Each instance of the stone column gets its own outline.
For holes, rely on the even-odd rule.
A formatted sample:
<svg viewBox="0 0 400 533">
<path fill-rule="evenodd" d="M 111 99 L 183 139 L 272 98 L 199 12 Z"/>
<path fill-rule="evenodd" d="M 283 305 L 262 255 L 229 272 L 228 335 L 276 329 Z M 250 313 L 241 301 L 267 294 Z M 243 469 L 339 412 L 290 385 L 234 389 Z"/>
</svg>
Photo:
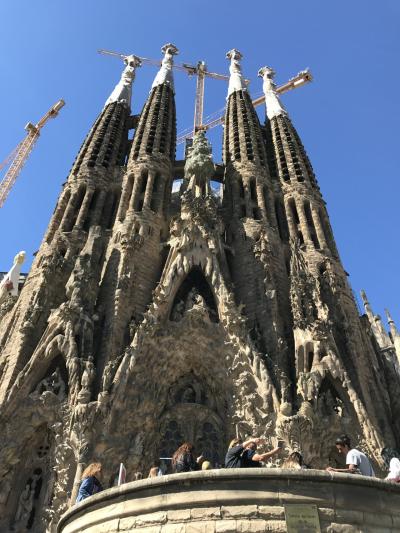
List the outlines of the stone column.
<svg viewBox="0 0 400 533">
<path fill-rule="evenodd" d="M 64 229 L 66 225 L 68 225 L 71 218 L 76 208 L 76 207 L 75 203 L 80 194 L 78 189 L 71 196 L 67 207 L 61 222 L 60 225 L 61 229 L 65 231 Z"/>
<path fill-rule="evenodd" d="M 101 216 L 103 211 L 103 207 L 106 199 L 106 193 L 103 189 L 99 194 L 97 201 L 97 203 L 93 217 L 92 226 L 101 224 Z"/>
<path fill-rule="evenodd" d="M 303 234 L 306 245 L 309 246 L 307 245 L 314 247 L 314 244 L 312 240 L 310 230 L 307 219 L 305 214 L 303 202 L 295 199 L 295 203 L 297 210 L 300 222 L 300 228 Z"/>
<path fill-rule="evenodd" d="M 310 206 L 312 217 L 317 235 L 318 240 L 320 244 L 321 248 L 329 250 L 323 229 L 321 225 L 321 224 L 318 212 L 313 203 L 310 203 Z"/>
<path fill-rule="evenodd" d="M 150 207 L 152 197 L 153 193 L 153 188 L 155 177 L 155 173 L 151 171 L 149 171 L 147 182 L 146 189 L 144 197 L 143 207 Z"/>
<path fill-rule="evenodd" d="M 77 218 L 75 225 L 80 229 L 81 229 L 85 222 L 86 217 L 88 213 L 90 203 L 94 194 L 94 190 L 90 189 L 87 189 L 79 212 Z"/>
<path fill-rule="evenodd" d="M 284 203 L 289 230 L 290 236 L 293 239 L 297 239 L 297 226 L 294 221 L 293 219 L 293 215 L 292 210 L 289 204 L 289 199 L 285 198 Z"/>
<path fill-rule="evenodd" d="M 135 210 L 136 205 L 137 207 L 138 199 L 138 195 L 140 194 L 140 190 L 142 185 L 143 177 L 140 173 L 135 180 L 131 197 L 130 204 L 128 208 L 129 211 Z"/>
<path fill-rule="evenodd" d="M 128 208 L 128 203 L 133 190 L 134 178 L 134 174 L 132 173 L 127 176 L 122 193 L 116 219 L 122 221 L 123 218 Z"/>
</svg>

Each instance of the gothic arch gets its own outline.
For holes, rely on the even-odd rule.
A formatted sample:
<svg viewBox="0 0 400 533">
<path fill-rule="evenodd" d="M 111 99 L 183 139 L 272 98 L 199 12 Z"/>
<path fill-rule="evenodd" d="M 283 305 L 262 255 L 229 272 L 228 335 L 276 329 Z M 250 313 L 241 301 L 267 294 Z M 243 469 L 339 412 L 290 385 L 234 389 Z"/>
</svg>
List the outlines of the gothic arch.
<svg viewBox="0 0 400 533">
<path fill-rule="evenodd" d="M 171 320 L 174 310 L 181 302 L 187 307 L 190 298 L 197 294 L 202 297 L 208 309 L 210 321 L 217 322 L 219 321 L 218 311 L 214 294 L 201 268 L 195 265 L 181 282 L 175 293 L 172 304 L 170 308 L 169 315 Z"/>
</svg>

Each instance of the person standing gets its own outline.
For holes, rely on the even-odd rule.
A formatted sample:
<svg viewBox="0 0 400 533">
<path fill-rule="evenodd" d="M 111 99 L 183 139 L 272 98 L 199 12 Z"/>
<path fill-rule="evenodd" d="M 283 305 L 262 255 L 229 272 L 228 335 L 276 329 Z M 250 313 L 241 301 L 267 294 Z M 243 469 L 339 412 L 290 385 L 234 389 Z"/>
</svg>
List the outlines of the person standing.
<svg viewBox="0 0 400 533">
<path fill-rule="evenodd" d="M 263 462 L 279 453 L 281 448 L 277 447 L 270 451 L 261 454 L 257 452 L 257 446 L 265 441 L 262 439 L 252 439 L 245 447 L 242 457 L 242 467 L 244 468 L 259 467 L 263 466 L 259 463 Z"/>
<path fill-rule="evenodd" d="M 257 445 L 263 443 L 265 439 L 257 438 L 253 438 L 249 439 L 244 442 L 241 439 L 237 438 L 231 441 L 225 459 L 225 468 L 236 468 L 255 467 L 259 467 L 261 462 L 279 452 L 280 448 L 276 448 L 270 452 L 267 452 L 263 454 L 256 454 Z"/>
<path fill-rule="evenodd" d="M 186 472 L 200 470 L 204 459 L 201 455 L 196 460 L 194 456 L 194 447 L 191 443 L 185 442 L 176 450 L 172 457 L 172 468 L 174 473 Z"/>
<path fill-rule="evenodd" d="M 101 463 L 91 463 L 83 472 L 81 478 L 81 483 L 79 488 L 77 497 L 76 502 L 77 503 L 103 490 L 103 488 L 98 478 L 101 478 L 102 468 Z"/>
<path fill-rule="evenodd" d="M 355 448 L 351 448 L 351 443 L 350 439 L 347 435 L 343 435 L 336 439 L 335 445 L 339 453 L 346 456 L 346 468 L 339 468 L 327 467 L 326 470 L 333 472 L 352 473 L 350 474 L 358 473 L 364 476 L 376 477 L 371 464 L 367 456 L 362 452 Z"/>
</svg>

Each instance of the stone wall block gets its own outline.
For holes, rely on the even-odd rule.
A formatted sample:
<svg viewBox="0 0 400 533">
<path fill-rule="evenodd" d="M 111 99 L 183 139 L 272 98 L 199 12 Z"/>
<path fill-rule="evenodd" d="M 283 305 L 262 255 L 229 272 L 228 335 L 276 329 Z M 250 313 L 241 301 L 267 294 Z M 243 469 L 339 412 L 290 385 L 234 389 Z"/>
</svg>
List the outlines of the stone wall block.
<svg viewBox="0 0 400 533">
<path fill-rule="evenodd" d="M 162 526 L 161 527 L 161 533 L 185 533 L 185 524 L 181 524 L 175 523 L 177 524 L 166 524 Z"/>
<path fill-rule="evenodd" d="M 189 509 L 181 509 L 177 510 L 171 510 L 167 512 L 167 518 L 168 522 L 184 522 L 190 520 L 191 516 L 191 510 Z"/>
<path fill-rule="evenodd" d="M 267 522 L 264 520 L 237 520 L 236 525 L 237 528 L 236 531 L 242 533 L 264 533 L 265 531 Z"/>
<path fill-rule="evenodd" d="M 239 506 L 225 506 L 221 507 L 222 517 L 225 518 L 239 518 L 243 517 L 248 518 L 257 518 L 257 506 L 255 505 L 242 506 L 238 505 Z"/>
<path fill-rule="evenodd" d="M 236 525 L 236 520 L 221 520 L 216 522 L 215 527 L 215 532 L 218 533 L 236 533 L 237 530 Z"/>
<path fill-rule="evenodd" d="M 258 516 L 265 519 L 269 520 L 273 519 L 283 519 L 284 517 L 284 509 L 283 507 L 275 506 L 260 506 L 259 504 L 258 509 Z"/>
<path fill-rule="evenodd" d="M 119 528 L 120 531 L 130 531 L 134 529 L 136 521 L 136 517 L 134 515 L 133 517 L 129 517 L 123 518 L 120 519 Z"/>
<path fill-rule="evenodd" d="M 209 508 L 195 508 L 191 509 L 191 517 L 193 520 L 216 519 L 220 519 L 221 517 L 221 511 L 220 507 L 213 507 Z"/>
<path fill-rule="evenodd" d="M 206 521 L 202 522 L 195 522 L 189 523 L 185 525 L 185 533 L 215 533 L 215 522 L 211 521 Z"/>
<path fill-rule="evenodd" d="M 284 520 L 274 520 L 272 521 L 267 521 L 265 527 L 265 531 L 269 533 L 285 533 L 287 532 L 286 521 Z"/>
<path fill-rule="evenodd" d="M 136 518 L 136 526 L 140 526 L 144 525 L 145 526 L 149 524 L 162 524 L 166 523 L 167 519 L 167 512 L 165 511 L 158 511 L 158 512 L 146 514 L 141 515 L 141 516 Z"/>
</svg>

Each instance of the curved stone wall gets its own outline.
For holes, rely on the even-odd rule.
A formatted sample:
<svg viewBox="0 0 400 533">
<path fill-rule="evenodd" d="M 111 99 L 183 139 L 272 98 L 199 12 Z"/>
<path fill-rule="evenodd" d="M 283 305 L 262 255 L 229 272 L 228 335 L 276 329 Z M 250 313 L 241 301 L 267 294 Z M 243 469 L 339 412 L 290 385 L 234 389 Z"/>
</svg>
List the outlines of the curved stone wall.
<svg viewBox="0 0 400 533">
<path fill-rule="evenodd" d="M 74 506 L 62 516 L 56 533 L 106 533 L 138 531 L 142 533 L 225 533 L 248 532 L 286 532 L 285 507 L 294 504 L 313 505 L 317 507 L 321 532 L 338 533 L 400 533 L 400 485 L 355 475 L 332 473 L 314 470 L 302 471 L 258 468 L 254 469 L 227 469 L 185 473 L 137 481 L 104 491 Z M 305 529 L 295 531 L 311 531 Z"/>
</svg>

